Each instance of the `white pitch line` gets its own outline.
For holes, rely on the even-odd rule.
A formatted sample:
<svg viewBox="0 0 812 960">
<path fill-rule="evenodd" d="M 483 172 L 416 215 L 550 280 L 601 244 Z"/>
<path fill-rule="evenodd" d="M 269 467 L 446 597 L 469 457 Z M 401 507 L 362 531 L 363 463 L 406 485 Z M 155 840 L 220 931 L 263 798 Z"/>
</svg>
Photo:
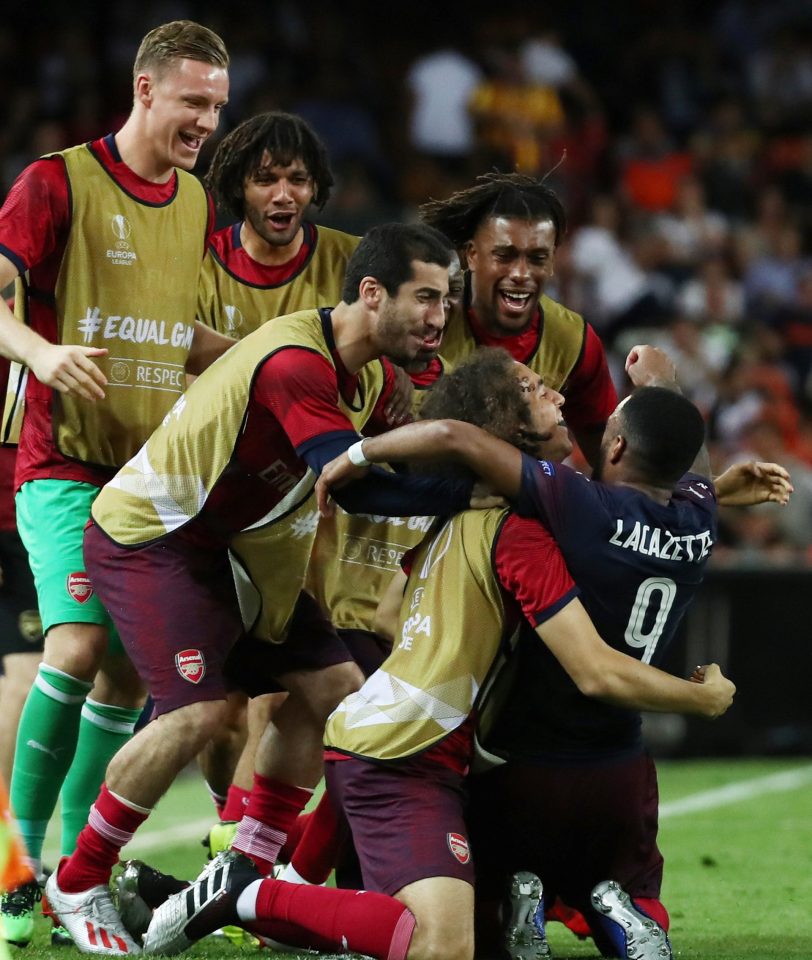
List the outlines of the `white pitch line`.
<svg viewBox="0 0 812 960">
<path fill-rule="evenodd" d="M 659 820 L 741 802 L 765 794 L 791 791 L 812 783 L 812 764 L 799 768 L 749 779 L 687 796 L 677 800 L 661 804 L 659 810 Z M 149 830 L 136 834 L 133 840 L 124 850 L 122 859 L 164 847 L 173 843 L 188 840 L 200 840 L 206 835 L 215 821 L 214 816 L 186 823 Z"/>
<path fill-rule="evenodd" d="M 711 809 L 751 799 L 765 794 L 791 791 L 812 783 L 812 765 L 753 778 L 691 795 L 659 806 L 659 819 Z"/>
<path fill-rule="evenodd" d="M 812 764 L 773 774 L 764 775 L 687 796 L 677 800 L 661 804 L 659 810 L 659 818 L 663 819 L 741 802 L 765 794 L 791 791 L 812 783 Z M 213 817 L 137 835 L 125 850 L 134 853 L 156 849 L 175 841 L 190 839 L 199 839 L 206 835 L 214 821 Z"/>
<path fill-rule="evenodd" d="M 216 822 L 216 815 L 213 811 L 212 816 L 183 824 L 165 827 L 155 830 L 146 830 L 141 834 L 136 834 L 130 844 L 123 848 L 125 855 L 134 854 L 154 850 L 175 842 L 190 840 L 200 841 L 207 836 L 210 829 Z"/>
</svg>

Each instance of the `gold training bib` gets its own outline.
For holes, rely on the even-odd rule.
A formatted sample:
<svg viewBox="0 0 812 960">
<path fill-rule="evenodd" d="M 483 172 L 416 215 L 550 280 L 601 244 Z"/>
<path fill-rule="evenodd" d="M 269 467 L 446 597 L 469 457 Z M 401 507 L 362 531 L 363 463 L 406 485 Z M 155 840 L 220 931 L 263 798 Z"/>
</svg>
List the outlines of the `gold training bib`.
<svg viewBox="0 0 812 960">
<path fill-rule="evenodd" d="M 162 205 L 150 205 L 129 195 L 108 174 L 86 144 L 63 152 L 72 200 L 71 227 L 55 290 L 59 343 L 108 348 L 108 355 L 96 361 L 107 377 L 106 399 L 94 403 L 55 392 L 53 411 L 55 438 L 59 452 L 81 462 L 119 468 L 142 446 L 185 388 L 185 365 L 194 335 L 194 311 L 208 219 L 208 206 L 202 185 L 190 174 L 178 170 L 175 196 Z"/>
</svg>

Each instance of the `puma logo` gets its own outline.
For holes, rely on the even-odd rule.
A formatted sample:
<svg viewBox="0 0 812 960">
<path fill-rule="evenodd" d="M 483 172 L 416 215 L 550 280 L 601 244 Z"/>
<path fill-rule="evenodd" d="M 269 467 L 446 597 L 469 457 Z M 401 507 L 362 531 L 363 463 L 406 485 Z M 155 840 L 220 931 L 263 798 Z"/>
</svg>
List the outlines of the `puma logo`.
<svg viewBox="0 0 812 960">
<path fill-rule="evenodd" d="M 28 746 L 39 751 L 47 754 L 52 757 L 56 762 L 57 758 L 57 754 L 58 750 L 53 750 L 48 748 L 42 744 L 30 738 L 25 745 Z"/>
</svg>

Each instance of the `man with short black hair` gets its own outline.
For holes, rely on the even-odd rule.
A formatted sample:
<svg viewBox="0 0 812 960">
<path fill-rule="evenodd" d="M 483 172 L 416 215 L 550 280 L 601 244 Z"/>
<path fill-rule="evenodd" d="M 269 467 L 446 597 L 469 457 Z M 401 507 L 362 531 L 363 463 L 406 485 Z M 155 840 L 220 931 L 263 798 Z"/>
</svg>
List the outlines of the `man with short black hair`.
<svg viewBox="0 0 812 960">
<path fill-rule="evenodd" d="M 349 274 L 360 279 L 336 307 L 307 310 L 262 325 L 195 381 L 146 444 L 99 494 L 86 535 L 86 552 L 94 586 L 111 611 L 125 646 L 154 699 L 157 717 L 114 757 L 75 852 L 50 878 L 46 889 L 51 906 L 85 952 L 116 953 L 137 949 L 110 906 L 105 915 L 108 944 L 87 932 L 86 922 L 95 923 L 94 905 L 104 898 L 117 854 L 188 760 L 196 754 L 223 717 L 227 677 L 254 695 L 287 685 L 290 693 L 260 747 L 251 798 L 234 844 L 267 870 L 321 775 L 323 723 L 343 682 L 345 692 L 355 688 L 355 666 L 341 641 L 295 650 L 242 637 L 242 623 L 227 555 L 232 538 L 248 527 L 279 517 L 308 494 L 322 465 L 340 451 L 354 446 L 383 389 L 382 354 L 407 362 L 438 345 L 445 321 L 444 305 L 453 250 L 441 233 L 422 225 L 389 224 L 371 229 L 350 259 Z M 380 473 L 347 489 L 341 498 L 348 509 L 400 515 L 424 512 L 427 503 L 452 511 L 468 504 L 472 484 Z M 296 578 L 304 573 L 286 566 L 279 575 Z"/>
</svg>

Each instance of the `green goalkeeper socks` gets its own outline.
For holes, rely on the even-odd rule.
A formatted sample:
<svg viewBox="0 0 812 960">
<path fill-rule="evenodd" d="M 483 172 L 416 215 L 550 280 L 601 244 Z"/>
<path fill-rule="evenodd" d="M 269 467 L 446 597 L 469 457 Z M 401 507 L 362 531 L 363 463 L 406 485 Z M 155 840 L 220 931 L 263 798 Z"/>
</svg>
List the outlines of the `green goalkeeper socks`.
<svg viewBox="0 0 812 960">
<path fill-rule="evenodd" d="M 53 813 L 61 787 L 74 756 L 81 710 L 92 684 L 77 679 L 55 668 L 41 664 L 20 718 L 11 784 L 11 800 L 27 850 L 36 870 L 40 869 L 41 851 L 48 823 Z"/>
<path fill-rule="evenodd" d="M 89 808 L 96 799 L 108 765 L 115 753 L 131 738 L 141 710 L 101 704 L 88 698 L 81 711 L 78 742 L 73 762 L 64 781 L 61 797 L 62 830 L 61 851 L 63 856 L 70 855 L 74 850 L 77 836 L 87 822 Z"/>
</svg>

